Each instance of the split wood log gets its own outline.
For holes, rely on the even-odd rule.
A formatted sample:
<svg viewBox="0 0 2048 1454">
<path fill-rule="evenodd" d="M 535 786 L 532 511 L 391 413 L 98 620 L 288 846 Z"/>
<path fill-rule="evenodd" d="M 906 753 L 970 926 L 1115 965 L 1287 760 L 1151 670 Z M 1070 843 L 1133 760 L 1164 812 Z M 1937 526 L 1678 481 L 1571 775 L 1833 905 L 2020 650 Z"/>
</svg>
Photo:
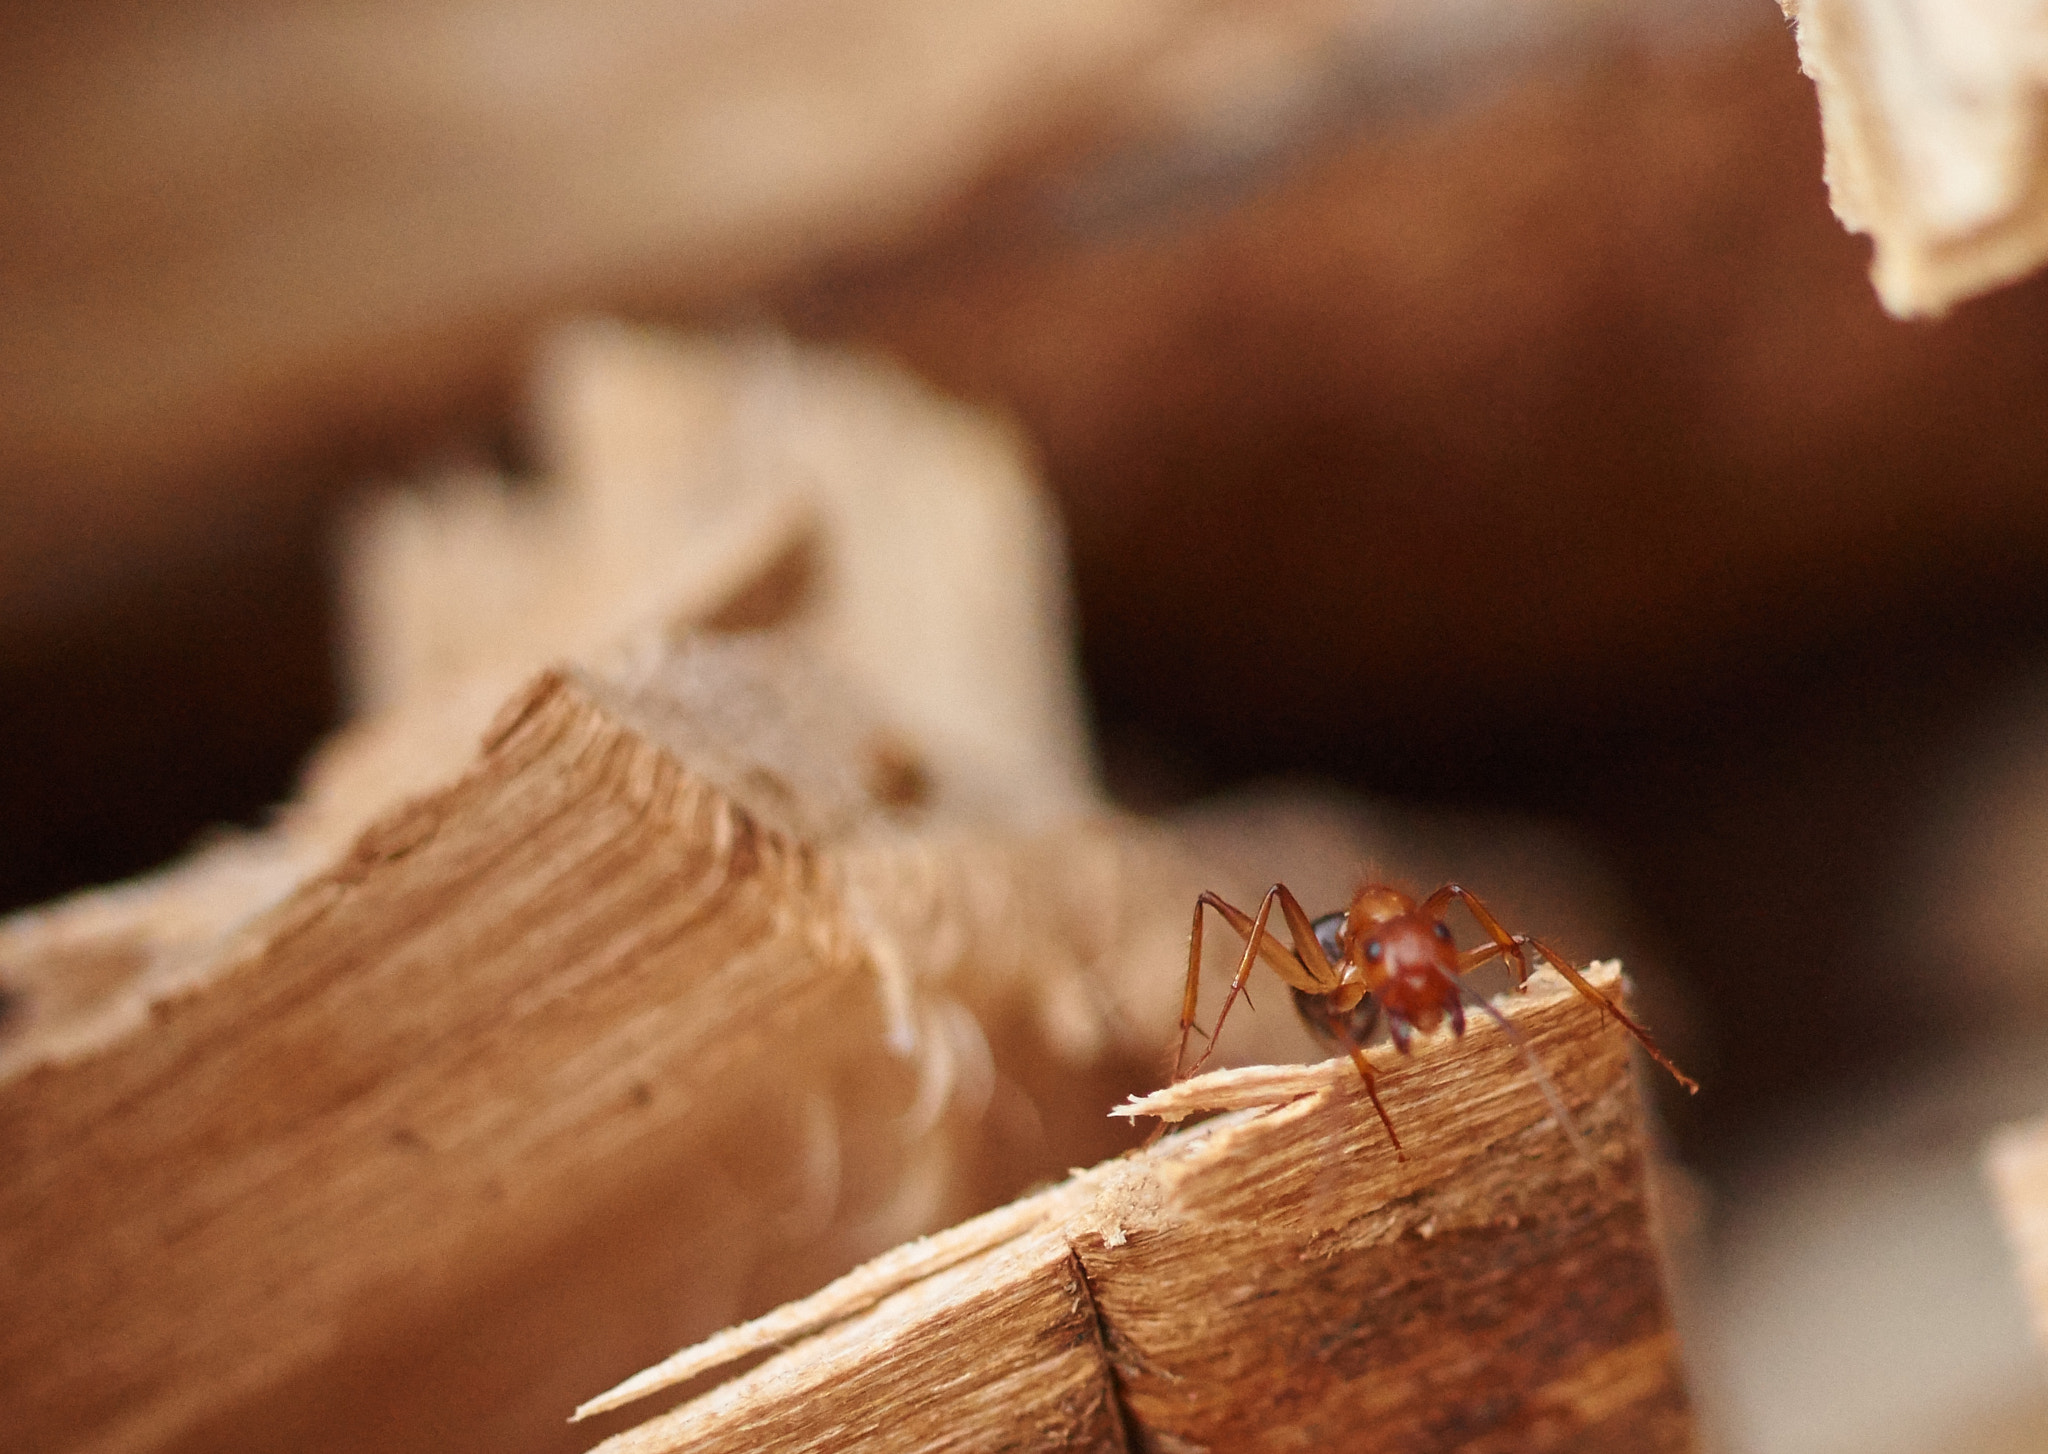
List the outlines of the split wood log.
<svg viewBox="0 0 2048 1454">
<path fill-rule="evenodd" d="M 1993 1138 L 1985 1158 L 2001 1216 L 2014 1251 L 2019 1279 L 2031 1303 L 2034 1325 L 2044 1352 L 2048 1354 L 2048 1120 L 2004 1129 Z"/>
<path fill-rule="evenodd" d="M 1833 209 L 1845 226 L 1874 238 L 1873 283 L 1886 309 L 1901 317 L 1944 313 L 1954 303 L 2032 273 L 2048 255 L 2048 24 L 2039 7 L 1984 0 L 1779 0 L 1788 17 L 1796 22 L 1801 66 L 1817 85 L 1827 154 L 1825 169 Z"/>
<path fill-rule="evenodd" d="M 826 350 L 795 351 L 772 341 L 681 338 L 594 321 L 557 330 L 546 349 L 534 403 L 544 488 L 460 475 L 427 493 L 389 492 L 360 514 L 345 564 L 346 657 L 360 716 L 324 747 L 274 831 L 218 843 L 163 873 L 18 920 L 0 933 L 0 978 L 22 1001 L 0 1038 L 0 1079 L 34 1061 L 83 1053 L 146 1022 L 151 1004 L 206 977 L 237 930 L 350 851 L 369 824 L 413 795 L 437 791 L 470 769 L 479 739 L 509 699 L 552 662 L 629 662 L 693 632 L 780 632 L 857 688 L 872 714 L 878 791 L 957 821 L 1037 828 L 1100 808 L 1067 635 L 1068 604 L 1058 530 L 1012 434 L 984 415 L 936 397 L 893 369 Z"/>
<path fill-rule="evenodd" d="M 1108 813 L 1096 798 L 1066 640 L 1063 570 L 1049 515 L 1006 432 L 874 365 L 762 345 L 692 344 L 591 327 L 555 348 L 539 402 L 552 485 L 516 494 L 482 484 L 380 508 L 362 528 L 353 659 L 367 715 L 327 750 L 279 824 L 153 877 L 0 924 L 0 976 L 13 1000 L 0 1040 L 0 1250 L 12 1315 L 0 1339 L 0 1425 L 36 1448 L 572 1448 L 585 1440 L 561 1421 L 580 1394 L 682 1341 L 806 1291 L 901 1238 L 944 1225 L 1122 1143 L 1099 1109 L 1154 1073 L 1174 960 L 1198 874 L 1176 834 Z M 1125 1024 L 1121 982 L 1156 1004 Z"/>
<path fill-rule="evenodd" d="M 1373 1055 L 1413 1156 L 1397 1162 L 1348 1062 L 1216 1072 L 1131 1103 L 1120 1114 L 1167 1114 L 1252 1105 L 872 1263 L 806 1300 L 687 1350 L 584 1406 L 584 1414 L 610 1409 L 768 1349 L 783 1349 L 732 1381 L 599 1446 L 603 1454 L 777 1450 L 1190 1449 L 1505 1450 L 1678 1450 L 1690 1447 L 1689 1419 L 1644 1191 L 1644 1142 L 1626 1040 L 1548 971 L 1512 1007 L 1513 1019 L 1557 1077 L 1592 1150 L 1584 1161 L 1558 1129 L 1510 1042 L 1490 1024 L 1427 1045 L 1410 1061 L 1384 1048 Z M 1619 968 L 1607 964 L 1595 981 L 1619 994 Z"/>
<path fill-rule="evenodd" d="M 372 711 L 327 751 L 278 825 L 155 876 L 0 923 L 0 977 L 14 1005 L 0 1031 L 0 1261 L 10 1316 L 0 1332 L 0 1426 L 27 1448 L 115 1453 L 223 1448 L 571 1451 L 593 1436 L 561 1421 L 579 1397 L 676 1346 L 814 1289 L 853 1264 L 1129 1144 L 1102 1109 L 1158 1076 L 1197 889 L 1252 893 L 1279 874 L 1322 902 L 1366 859 L 1422 866 L 1392 833 L 1364 840 L 1327 807 L 1215 809 L 1170 826 L 1114 814 L 1096 796 L 1066 649 L 1058 544 L 1030 479 L 1002 432 L 871 367 L 597 330 L 562 348 L 541 410 L 557 479 L 551 493 L 465 492 L 378 516 L 359 575 L 359 690 Z M 1233 1051 L 1284 1055 L 1293 1017 L 1266 1014 L 1233 1028 Z"/>
<path fill-rule="evenodd" d="M 817 1285 L 862 1256 L 965 1215 L 1118 1140 L 1093 1112 L 1146 1073 L 1116 1055 L 1094 972 L 1107 954 L 1158 964 L 1125 906 L 1153 904 L 1169 960 L 1186 901 L 1174 845 L 1141 824 L 1066 825 L 1040 839 L 907 825 L 876 791 L 872 721 L 829 692 L 829 673 L 771 638 L 700 642 L 661 657 L 640 682 L 550 672 L 513 702 L 469 773 L 373 822 L 347 855 L 244 928 L 201 981 L 151 1003 L 148 1022 L 82 1053 L 24 1064 L 0 1090 L 0 1248 L 11 1312 L 0 1338 L 0 1420 L 27 1448 L 127 1450 L 270 1443 L 359 1448 L 367 1434 L 349 1404 L 374 1406 L 382 1447 L 561 1447 L 574 1398 L 634 1359 Z"/>
</svg>

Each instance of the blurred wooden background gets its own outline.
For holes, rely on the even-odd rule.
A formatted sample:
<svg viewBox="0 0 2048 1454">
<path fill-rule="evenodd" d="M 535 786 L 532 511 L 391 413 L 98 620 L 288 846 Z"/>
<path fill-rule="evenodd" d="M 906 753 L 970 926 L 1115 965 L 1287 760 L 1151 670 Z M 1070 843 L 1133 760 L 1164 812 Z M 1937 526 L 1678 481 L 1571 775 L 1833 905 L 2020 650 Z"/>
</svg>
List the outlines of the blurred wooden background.
<svg viewBox="0 0 2048 1454">
<path fill-rule="evenodd" d="M 2048 1028 L 2048 752 L 2047 282 L 2035 279 L 1910 326 L 1884 317 L 1865 278 L 1869 248 L 1828 214 L 1813 94 L 1778 11 L 1765 3 L 1376 6 L 1149 3 L 1107 21 L 1083 4 L 784 3 L 704 12 L 649 4 L 124 6 L 93 0 L 61 14 L 8 6 L 0 97 L 0 815 L 0 904 L 21 905 L 161 862 L 216 822 L 257 821 L 337 715 L 328 547 L 363 481 L 516 454 L 533 343 L 565 312 L 771 329 L 888 352 L 943 389 L 1009 413 L 1042 456 L 1073 549 L 1082 657 L 1113 788 L 1140 808 L 1178 802 L 1255 776 L 1313 774 L 1429 811 L 1514 810 L 1567 826 L 1610 863 L 1632 918 L 1624 943 L 1583 947 L 1657 969 L 1655 1009 L 1715 1093 L 1672 1113 L 1682 1148 L 1733 1186 L 1763 1131 L 1863 1085 L 1890 1085 Z"/>
<path fill-rule="evenodd" d="M 334 714 L 325 554 L 336 513 L 364 476 L 495 454 L 516 432 L 518 385 L 537 329 L 568 308 L 763 325 L 889 351 L 946 389 L 1010 411 L 1042 452 L 1075 553 L 1085 665 L 1113 770 L 1137 800 L 1177 797 L 1254 774 L 1314 772 L 1413 801 L 1509 806 L 1574 822 L 1621 867 L 1648 953 L 1688 984 L 1719 1116 L 1960 1033 L 2000 999 L 1999 977 L 1900 962 L 1897 916 L 1957 738 L 2039 670 L 2048 513 L 2038 469 L 2048 437 L 2048 291 L 2037 281 L 1912 326 L 1884 318 L 1863 276 L 1867 249 L 1827 215 L 1812 94 L 1773 11 L 1731 3 L 1688 14 L 1567 5 L 1502 36 L 1479 5 L 1424 16 L 1313 5 L 1148 11 L 1119 32 L 1070 12 L 988 9 L 956 32 L 910 3 L 687 16 L 624 3 L 491 14 L 369 5 L 318 15 L 251 3 L 191 13 L 109 6 L 9 21 L 0 380 L 0 782 L 0 901 L 20 905 L 161 861 L 213 822 L 258 816 Z M 883 59 L 833 41 L 915 44 L 933 79 L 906 95 Z M 1840 1018 L 1824 1042 L 1790 1032 L 1809 993 Z"/>
</svg>

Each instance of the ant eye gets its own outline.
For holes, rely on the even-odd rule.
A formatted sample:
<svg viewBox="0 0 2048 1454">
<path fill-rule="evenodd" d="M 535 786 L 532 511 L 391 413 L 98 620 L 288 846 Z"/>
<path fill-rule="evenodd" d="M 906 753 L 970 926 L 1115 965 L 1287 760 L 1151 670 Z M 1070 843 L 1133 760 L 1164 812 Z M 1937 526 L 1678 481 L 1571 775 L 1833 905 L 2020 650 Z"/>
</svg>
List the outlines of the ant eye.
<svg viewBox="0 0 2048 1454">
<path fill-rule="evenodd" d="M 1378 939 L 1368 940 L 1365 946 L 1365 954 L 1367 961 L 1375 963 L 1379 962 L 1383 955 L 1383 945 Z"/>
<path fill-rule="evenodd" d="M 1439 939 L 1448 942 L 1452 940 L 1452 934 L 1447 924 L 1441 921 L 1434 923 L 1434 932 Z"/>
</svg>

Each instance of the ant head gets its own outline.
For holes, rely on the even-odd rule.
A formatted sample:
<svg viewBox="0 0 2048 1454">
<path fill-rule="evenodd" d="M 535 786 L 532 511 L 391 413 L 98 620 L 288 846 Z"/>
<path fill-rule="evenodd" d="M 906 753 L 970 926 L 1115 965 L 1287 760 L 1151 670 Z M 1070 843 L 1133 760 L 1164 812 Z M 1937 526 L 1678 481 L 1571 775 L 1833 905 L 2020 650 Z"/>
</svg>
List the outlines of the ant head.
<svg viewBox="0 0 2048 1454">
<path fill-rule="evenodd" d="M 1461 1019 L 1456 977 L 1459 960 L 1454 938 L 1444 921 L 1416 911 L 1411 900 L 1405 909 L 1378 919 L 1353 918 L 1346 924 L 1346 967 L 1397 1017 L 1426 1032 L 1448 1016 Z"/>
</svg>

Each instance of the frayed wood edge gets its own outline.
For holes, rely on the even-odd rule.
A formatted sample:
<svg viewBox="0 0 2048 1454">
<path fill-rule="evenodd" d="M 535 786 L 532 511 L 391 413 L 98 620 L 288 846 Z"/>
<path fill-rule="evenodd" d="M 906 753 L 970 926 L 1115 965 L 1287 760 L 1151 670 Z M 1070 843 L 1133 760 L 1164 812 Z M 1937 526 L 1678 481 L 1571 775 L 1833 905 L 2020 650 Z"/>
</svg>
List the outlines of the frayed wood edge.
<svg viewBox="0 0 2048 1454">
<path fill-rule="evenodd" d="M 571 1423 L 613 1410 L 759 1353 L 783 1348 L 859 1314 L 905 1288 L 1052 1223 L 1080 1215 L 1152 1155 L 1151 1150 L 1075 1174 L 1072 1179 L 934 1235 L 904 1244 L 834 1281 L 815 1294 L 718 1333 L 638 1373 L 577 1407 Z M 1129 1100 L 1108 1113 L 1120 1117 L 1156 1116 L 1170 1123 L 1208 1112 L 1270 1108 L 1342 1086 L 1355 1074 L 1348 1060 L 1334 1059 L 1314 1064 L 1260 1065 L 1214 1071 Z M 1514 997 L 1529 1008 L 1578 993 L 1546 966 L 1531 976 L 1526 993 Z M 1619 960 L 1590 963 L 1585 975 L 1603 994 L 1618 995 L 1622 979 Z M 1382 1044 L 1367 1051 L 1375 1061 L 1389 1061 L 1399 1053 Z M 1113 1245 L 1122 1242 L 1117 1227 L 1092 1228 Z M 1473 1033 L 1490 1033 L 1492 1026 L 1475 1023 Z"/>
<path fill-rule="evenodd" d="M 1016 1202 L 937 1234 L 908 1242 L 848 1273 L 807 1298 L 785 1305 L 761 1317 L 727 1329 L 644 1370 L 579 1406 L 570 1417 L 570 1423 L 609 1411 L 757 1353 L 782 1347 L 864 1312 L 892 1294 L 1034 1230 L 1067 1209 L 1065 1199 L 1039 1195 Z"/>
<path fill-rule="evenodd" d="M 1125 1101 L 1108 1114 L 1125 1118 L 1156 1117 L 1171 1125 L 1196 1114 L 1276 1105 L 1331 1088 L 1333 1066 L 1351 1070 L 1348 1060 L 1336 1059 L 1314 1064 L 1258 1065 L 1210 1072 Z M 1547 965 L 1534 972 L 1528 982 L 1525 1002 L 1531 1005 L 1578 993 Z M 1618 999 L 1621 985 L 1621 962 L 1613 959 L 1589 963 L 1583 974 L 1604 995 Z M 1387 1064 L 1397 1053 L 1384 1044 L 1368 1048 L 1368 1059 Z M 1475 1022 L 1473 1031 L 1492 1028 Z"/>
</svg>

